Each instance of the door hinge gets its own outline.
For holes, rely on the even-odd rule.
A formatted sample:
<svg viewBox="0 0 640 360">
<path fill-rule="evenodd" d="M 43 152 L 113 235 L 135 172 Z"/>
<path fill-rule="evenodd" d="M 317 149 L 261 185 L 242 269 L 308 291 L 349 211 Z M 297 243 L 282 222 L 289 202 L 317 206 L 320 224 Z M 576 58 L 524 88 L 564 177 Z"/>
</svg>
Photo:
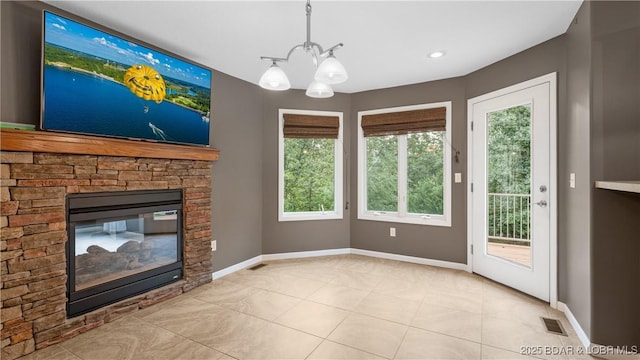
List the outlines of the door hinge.
<svg viewBox="0 0 640 360">
<path fill-rule="evenodd" d="M 472 184 L 471 182 L 470 187 L 471 192 L 473 192 L 473 182 Z"/>
<path fill-rule="evenodd" d="M 473 131 L 474 127 L 474 123 L 472 120 L 471 125 L 471 131 Z"/>
<path fill-rule="evenodd" d="M 471 255 L 473 255 L 473 244 L 471 244 L 470 247 Z"/>
</svg>

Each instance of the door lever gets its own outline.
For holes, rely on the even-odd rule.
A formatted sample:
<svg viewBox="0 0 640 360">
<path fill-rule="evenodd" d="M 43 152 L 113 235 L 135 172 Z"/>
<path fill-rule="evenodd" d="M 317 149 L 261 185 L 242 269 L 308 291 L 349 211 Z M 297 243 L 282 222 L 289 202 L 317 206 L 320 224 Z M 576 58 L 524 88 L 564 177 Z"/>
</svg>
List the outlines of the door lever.
<svg viewBox="0 0 640 360">
<path fill-rule="evenodd" d="M 546 207 L 548 205 L 547 202 L 548 201 L 542 200 L 539 201 L 534 203 L 534 204 L 539 206 L 542 207 Z"/>
</svg>

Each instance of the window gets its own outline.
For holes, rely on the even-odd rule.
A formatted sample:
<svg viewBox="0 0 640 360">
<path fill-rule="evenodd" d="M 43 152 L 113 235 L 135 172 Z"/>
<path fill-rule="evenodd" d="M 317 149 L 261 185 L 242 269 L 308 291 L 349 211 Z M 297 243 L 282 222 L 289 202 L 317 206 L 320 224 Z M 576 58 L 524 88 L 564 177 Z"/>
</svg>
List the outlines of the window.
<svg viewBox="0 0 640 360">
<path fill-rule="evenodd" d="M 279 221 L 319 220 L 328 219 L 342 219 L 343 185 L 343 134 L 342 127 L 344 115 L 340 112 L 315 111 L 280 109 L 279 114 Z"/>
<path fill-rule="evenodd" d="M 451 154 L 450 150 L 451 102 L 428 104 L 358 112 L 358 219 L 442 226 L 451 226 Z"/>
</svg>

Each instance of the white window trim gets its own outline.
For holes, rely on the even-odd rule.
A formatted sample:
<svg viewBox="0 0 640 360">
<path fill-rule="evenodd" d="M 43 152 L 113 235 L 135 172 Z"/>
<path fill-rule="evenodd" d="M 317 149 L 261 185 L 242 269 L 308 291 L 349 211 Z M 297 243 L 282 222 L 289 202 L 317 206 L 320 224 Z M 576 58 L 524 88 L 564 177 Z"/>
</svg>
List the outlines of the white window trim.
<svg viewBox="0 0 640 360">
<path fill-rule="evenodd" d="M 278 144 L 279 148 L 278 200 L 278 222 L 293 221 L 323 220 L 338 219 L 343 219 L 343 124 L 343 113 L 341 112 L 289 109 L 279 109 Z M 283 131 L 284 119 L 283 114 L 313 115 L 318 116 L 337 116 L 339 119 L 339 129 L 338 138 L 335 142 L 334 152 L 335 156 L 334 171 L 334 211 L 323 211 L 285 213 L 284 208 L 284 138 Z"/>
<path fill-rule="evenodd" d="M 450 144 L 452 140 L 451 131 L 451 101 L 434 103 L 363 111 L 358 112 L 358 219 L 389 222 L 451 227 L 451 191 L 452 187 L 451 178 L 451 148 Z M 363 116 L 385 113 L 437 108 L 438 107 L 446 107 L 446 121 L 444 147 L 444 192 L 443 215 L 426 215 L 406 213 L 406 209 L 399 209 L 399 212 L 380 212 L 367 210 L 366 157 L 366 145 L 361 124 Z M 399 146 L 398 163 L 398 204 L 401 204 L 400 197 L 406 199 L 407 189 L 406 175 L 407 171 L 406 155 L 399 152 L 406 152 L 406 146 Z M 406 137 L 400 136 L 398 140 L 399 144 L 406 141 Z"/>
</svg>

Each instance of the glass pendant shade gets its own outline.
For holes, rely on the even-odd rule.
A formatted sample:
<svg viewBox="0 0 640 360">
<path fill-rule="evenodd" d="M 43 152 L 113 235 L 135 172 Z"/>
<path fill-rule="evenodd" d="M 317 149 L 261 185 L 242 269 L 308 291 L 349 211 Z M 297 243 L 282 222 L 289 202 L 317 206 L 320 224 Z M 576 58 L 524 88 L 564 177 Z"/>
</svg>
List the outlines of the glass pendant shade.
<svg viewBox="0 0 640 360">
<path fill-rule="evenodd" d="M 343 82 L 347 80 L 348 76 L 346 71 L 343 65 L 331 54 L 319 65 L 319 66 L 315 74 L 314 79 L 317 81 L 327 84 L 338 84 Z"/>
<path fill-rule="evenodd" d="M 309 86 L 306 91 L 306 95 L 310 97 L 317 98 L 327 98 L 331 97 L 335 94 L 330 86 L 321 82 L 316 81 L 312 81 L 312 82 Z"/>
<path fill-rule="evenodd" d="M 264 89 L 281 91 L 290 89 L 291 86 L 289 80 L 283 70 L 274 62 L 265 72 L 260 79 L 259 85 Z"/>
</svg>

